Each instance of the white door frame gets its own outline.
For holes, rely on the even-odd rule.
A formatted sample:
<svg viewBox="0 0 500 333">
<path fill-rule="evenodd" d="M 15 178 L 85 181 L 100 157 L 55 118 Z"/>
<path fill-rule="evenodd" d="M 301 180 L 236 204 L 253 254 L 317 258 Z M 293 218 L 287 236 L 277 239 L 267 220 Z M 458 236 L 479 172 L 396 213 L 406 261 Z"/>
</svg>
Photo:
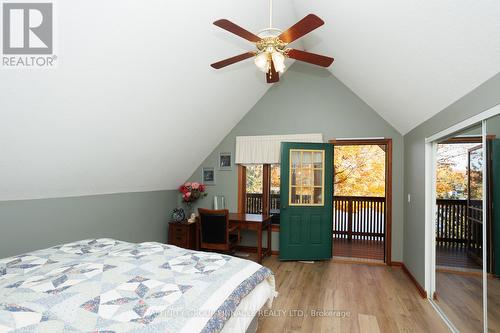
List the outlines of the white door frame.
<svg viewBox="0 0 500 333">
<path fill-rule="evenodd" d="M 436 193 L 435 189 L 436 181 L 436 165 L 437 141 L 474 125 L 481 124 L 482 131 L 483 151 L 485 159 L 487 155 L 486 134 L 486 120 L 500 114 L 500 103 L 498 105 L 435 134 L 425 139 L 425 282 L 424 287 L 428 295 L 428 299 L 449 327 L 452 332 L 459 332 L 435 303 L 433 300 L 435 289 L 435 257 L 435 225 L 436 203 Z M 483 265 L 483 314 L 484 332 L 487 332 L 487 321 L 488 317 L 487 308 L 487 270 L 486 265 Z M 486 163 L 483 163 L 483 206 L 485 208 L 484 202 L 487 202 L 486 193 L 487 180 Z M 483 228 L 483 258 L 487 257 L 487 250 L 485 245 L 486 239 L 486 228 Z M 486 221 L 487 210 L 483 208 L 483 221 Z"/>
</svg>

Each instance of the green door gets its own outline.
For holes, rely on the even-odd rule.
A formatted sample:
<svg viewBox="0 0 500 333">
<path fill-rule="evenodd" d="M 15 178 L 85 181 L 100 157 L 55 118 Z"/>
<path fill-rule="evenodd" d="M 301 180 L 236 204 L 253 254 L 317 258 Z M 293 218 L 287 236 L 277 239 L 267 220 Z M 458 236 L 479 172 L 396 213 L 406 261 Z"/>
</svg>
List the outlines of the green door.
<svg viewBox="0 0 500 333">
<path fill-rule="evenodd" d="M 332 258 L 333 202 L 333 145 L 320 143 L 282 143 L 281 150 L 280 227 L 280 260 L 326 260 Z"/>
</svg>

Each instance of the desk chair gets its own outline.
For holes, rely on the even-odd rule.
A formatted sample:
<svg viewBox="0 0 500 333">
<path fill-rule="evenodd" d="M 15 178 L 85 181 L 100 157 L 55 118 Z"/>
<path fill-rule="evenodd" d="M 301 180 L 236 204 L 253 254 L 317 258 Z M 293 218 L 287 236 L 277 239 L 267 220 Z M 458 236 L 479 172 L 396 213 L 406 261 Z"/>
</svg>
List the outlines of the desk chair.
<svg viewBox="0 0 500 333">
<path fill-rule="evenodd" d="M 198 208 L 199 216 L 200 246 L 202 250 L 206 250 L 226 252 L 232 252 L 240 241 L 241 238 L 239 225 L 229 225 L 229 210 L 213 210 Z"/>
</svg>

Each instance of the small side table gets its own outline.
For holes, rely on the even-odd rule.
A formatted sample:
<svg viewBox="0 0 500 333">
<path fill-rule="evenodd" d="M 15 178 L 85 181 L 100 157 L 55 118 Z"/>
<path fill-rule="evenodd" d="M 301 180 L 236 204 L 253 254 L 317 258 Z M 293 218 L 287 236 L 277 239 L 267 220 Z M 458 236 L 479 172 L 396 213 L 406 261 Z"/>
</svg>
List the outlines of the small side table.
<svg viewBox="0 0 500 333">
<path fill-rule="evenodd" d="M 185 221 L 179 222 L 169 222 L 168 235 L 168 244 L 173 245 L 187 249 L 196 250 L 197 248 L 197 240 L 196 233 L 197 229 L 196 227 L 197 223 L 188 223 L 186 219 Z"/>
</svg>

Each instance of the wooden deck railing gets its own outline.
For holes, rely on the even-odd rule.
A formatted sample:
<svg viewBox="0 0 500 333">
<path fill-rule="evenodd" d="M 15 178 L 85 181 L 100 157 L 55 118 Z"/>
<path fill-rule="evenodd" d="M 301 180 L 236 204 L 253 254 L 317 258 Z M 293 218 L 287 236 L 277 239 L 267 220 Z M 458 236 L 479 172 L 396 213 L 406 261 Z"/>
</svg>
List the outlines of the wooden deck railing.
<svg viewBox="0 0 500 333">
<path fill-rule="evenodd" d="M 466 247 L 468 231 L 467 228 L 467 200 L 441 199 L 437 199 L 436 202 L 437 206 L 436 215 L 436 245 L 448 247 Z"/>
<path fill-rule="evenodd" d="M 334 238 L 345 239 L 384 241 L 385 233 L 385 197 L 359 197 L 335 196 L 333 202 L 334 209 L 333 216 L 333 232 Z M 246 195 L 246 213 L 253 214 L 260 214 L 262 211 L 262 194 L 251 193 Z M 279 194 L 273 194 L 270 196 L 271 204 L 271 211 L 279 210 L 280 206 L 280 198 Z"/>
<path fill-rule="evenodd" d="M 482 204 L 481 200 L 471 200 L 468 207 L 468 200 L 444 199 L 437 199 L 436 224 L 436 244 L 441 247 L 450 248 L 467 248 L 470 253 L 475 255 L 481 258 L 482 250 Z"/>
<path fill-rule="evenodd" d="M 258 193 L 247 193 L 246 198 L 246 214 L 262 214 L 262 194 Z M 270 194 L 270 206 L 271 212 L 275 211 L 279 211 L 280 207 L 280 194 Z"/>
<path fill-rule="evenodd" d="M 333 229 L 334 238 L 362 240 L 383 241 L 385 236 L 385 197 L 366 197 L 344 196 L 334 196 Z"/>
</svg>

